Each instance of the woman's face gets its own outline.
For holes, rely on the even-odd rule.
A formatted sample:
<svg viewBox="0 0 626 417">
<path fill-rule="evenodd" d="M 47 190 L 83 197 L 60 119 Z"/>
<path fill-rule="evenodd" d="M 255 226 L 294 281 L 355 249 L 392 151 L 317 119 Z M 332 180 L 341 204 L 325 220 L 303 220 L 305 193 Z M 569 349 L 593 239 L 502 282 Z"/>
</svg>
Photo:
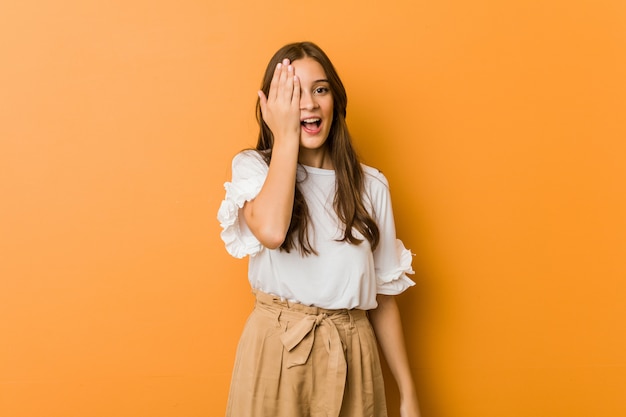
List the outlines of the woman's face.
<svg viewBox="0 0 626 417">
<path fill-rule="evenodd" d="M 325 150 L 324 146 L 333 122 L 333 98 L 325 72 L 320 64 L 312 58 L 306 57 L 292 62 L 295 74 L 300 79 L 301 91 L 300 106 L 301 118 L 300 153 L 300 162 L 307 165 L 320 166 Z"/>
</svg>

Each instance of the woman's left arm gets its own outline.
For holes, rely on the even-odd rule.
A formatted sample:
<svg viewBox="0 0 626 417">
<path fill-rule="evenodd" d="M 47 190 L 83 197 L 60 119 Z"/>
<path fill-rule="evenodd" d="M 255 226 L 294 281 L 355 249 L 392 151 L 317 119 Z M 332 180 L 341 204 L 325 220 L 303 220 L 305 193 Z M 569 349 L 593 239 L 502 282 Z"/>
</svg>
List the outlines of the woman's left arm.
<svg viewBox="0 0 626 417">
<path fill-rule="evenodd" d="M 377 296 L 378 308 L 369 311 L 369 316 L 380 347 L 387 363 L 395 379 L 399 389 L 401 401 L 400 409 L 402 417 L 419 417 L 420 415 L 416 391 L 410 369 L 409 364 L 399 310 L 394 296 L 382 295 Z"/>
</svg>

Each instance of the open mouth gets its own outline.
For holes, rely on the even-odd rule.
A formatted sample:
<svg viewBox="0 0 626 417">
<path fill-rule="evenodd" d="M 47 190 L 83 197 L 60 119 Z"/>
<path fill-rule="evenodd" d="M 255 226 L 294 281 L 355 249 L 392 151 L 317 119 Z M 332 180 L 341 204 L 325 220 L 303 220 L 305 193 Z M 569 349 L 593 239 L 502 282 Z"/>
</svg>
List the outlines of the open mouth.
<svg viewBox="0 0 626 417">
<path fill-rule="evenodd" d="M 314 130 L 318 129 L 321 124 L 321 119 L 319 118 L 308 118 L 301 121 L 301 125 L 305 128 L 309 130 Z"/>
</svg>

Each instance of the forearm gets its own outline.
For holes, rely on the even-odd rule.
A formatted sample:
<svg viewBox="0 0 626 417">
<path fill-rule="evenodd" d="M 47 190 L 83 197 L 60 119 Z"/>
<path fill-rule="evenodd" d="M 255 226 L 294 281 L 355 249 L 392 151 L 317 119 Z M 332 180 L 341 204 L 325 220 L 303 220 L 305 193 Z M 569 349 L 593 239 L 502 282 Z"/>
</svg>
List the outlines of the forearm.
<svg viewBox="0 0 626 417">
<path fill-rule="evenodd" d="M 419 411 L 417 405 L 417 398 L 413 379 L 411 374 L 399 310 L 394 296 L 378 295 L 377 299 L 378 303 L 378 308 L 370 311 L 369 316 L 382 352 L 393 376 L 398 386 L 401 399 L 405 404 L 411 404 L 407 406 L 413 410 L 406 415 L 419 415 Z"/>
<path fill-rule="evenodd" d="M 279 247 L 284 240 L 290 224 L 293 206 L 298 153 L 298 146 L 290 146 L 293 141 L 282 146 L 274 146 L 267 177 L 261 190 L 254 200 L 247 202 L 244 207 L 244 215 L 248 226 L 252 232 L 263 245 L 272 249 Z"/>
</svg>

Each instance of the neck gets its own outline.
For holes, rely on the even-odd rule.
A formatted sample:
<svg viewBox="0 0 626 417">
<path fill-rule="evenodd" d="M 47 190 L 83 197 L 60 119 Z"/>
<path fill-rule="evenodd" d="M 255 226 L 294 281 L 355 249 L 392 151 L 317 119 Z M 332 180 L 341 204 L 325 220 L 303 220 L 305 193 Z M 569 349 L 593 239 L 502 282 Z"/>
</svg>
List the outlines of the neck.
<svg viewBox="0 0 626 417">
<path fill-rule="evenodd" d="M 334 169 L 332 162 L 328 153 L 326 147 L 318 149 L 306 149 L 300 148 L 298 162 L 304 165 L 313 167 L 317 168 L 328 169 Z"/>
</svg>

